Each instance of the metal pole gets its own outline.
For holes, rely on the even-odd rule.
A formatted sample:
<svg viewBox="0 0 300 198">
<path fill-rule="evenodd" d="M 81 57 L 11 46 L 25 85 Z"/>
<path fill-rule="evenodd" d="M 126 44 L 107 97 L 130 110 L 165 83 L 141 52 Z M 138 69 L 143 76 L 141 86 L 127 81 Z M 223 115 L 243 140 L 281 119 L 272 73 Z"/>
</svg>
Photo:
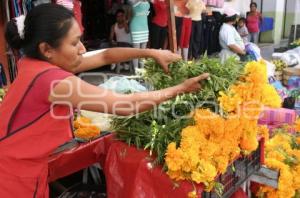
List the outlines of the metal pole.
<svg viewBox="0 0 300 198">
<path fill-rule="evenodd" d="M 287 13 L 287 2 L 288 4 L 287 0 L 285 0 L 285 8 L 284 15 L 284 19 L 283 24 L 284 22 L 283 27 L 282 39 L 283 38 L 285 38 L 286 27 Z"/>
<path fill-rule="evenodd" d="M 297 24 L 298 18 L 297 9 L 299 1 L 295 1 L 295 5 L 296 3 L 295 7 L 295 11 L 294 14 L 295 12 L 294 23 L 294 39 L 292 40 L 296 40 L 297 32 Z"/>
</svg>

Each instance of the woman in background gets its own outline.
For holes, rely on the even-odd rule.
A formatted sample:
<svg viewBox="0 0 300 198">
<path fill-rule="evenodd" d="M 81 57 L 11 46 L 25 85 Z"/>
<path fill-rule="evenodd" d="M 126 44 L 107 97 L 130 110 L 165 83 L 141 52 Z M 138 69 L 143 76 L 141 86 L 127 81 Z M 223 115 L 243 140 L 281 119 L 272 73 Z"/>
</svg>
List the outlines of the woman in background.
<svg viewBox="0 0 300 198">
<path fill-rule="evenodd" d="M 254 2 L 253 1 L 250 5 L 250 12 L 247 13 L 246 22 L 247 27 L 249 32 L 249 41 L 254 43 L 257 44 L 258 42 L 260 29 L 259 28 L 260 22 L 262 21 L 262 17 L 261 13 L 257 11 L 257 4 Z"/>
</svg>

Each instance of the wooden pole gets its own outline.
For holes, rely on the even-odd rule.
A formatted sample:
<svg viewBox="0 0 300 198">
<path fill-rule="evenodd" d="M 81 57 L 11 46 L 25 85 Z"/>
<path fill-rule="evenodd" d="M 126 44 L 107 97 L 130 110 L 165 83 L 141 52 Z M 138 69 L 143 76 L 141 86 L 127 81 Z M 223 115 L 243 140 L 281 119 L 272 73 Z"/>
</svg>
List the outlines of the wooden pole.
<svg viewBox="0 0 300 198">
<path fill-rule="evenodd" d="M 166 0 L 167 2 L 169 14 L 168 15 L 168 32 L 169 46 L 171 51 L 175 53 L 176 51 L 177 53 L 177 48 L 176 31 L 175 21 L 174 8 L 174 0 Z"/>
</svg>

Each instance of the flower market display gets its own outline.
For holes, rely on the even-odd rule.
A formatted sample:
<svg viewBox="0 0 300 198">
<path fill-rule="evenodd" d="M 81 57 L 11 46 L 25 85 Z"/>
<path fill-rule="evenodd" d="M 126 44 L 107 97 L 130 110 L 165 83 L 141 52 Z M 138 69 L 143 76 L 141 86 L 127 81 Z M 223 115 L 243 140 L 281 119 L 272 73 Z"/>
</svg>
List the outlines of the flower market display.
<svg viewBox="0 0 300 198">
<path fill-rule="evenodd" d="M 298 39 L 294 40 L 291 44 L 290 43 L 291 47 L 296 47 L 300 46 L 300 39 Z"/>
<path fill-rule="evenodd" d="M 112 122 L 117 132 L 118 138 L 125 141 L 129 144 L 134 144 L 140 148 L 150 149 L 150 154 L 155 153 L 157 162 L 166 165 L 167 174 L 175 181 L 186 180 L 196 183 L 204 183 L 207 192 L 217 185 L 214 180 L 218 174 L 224 173 L 230 163 L 242 154 L 249 154 L 258 147 L 258 136 L 268 134 L 268 129 L 264 126 L 259 126 L 257 122 L 264 106 L 275 107 L 280 107 L 282 101 L 274 88 L 268 83 L 265 62 L 250 62 L 244 66 L 240 63 L 230 59 L 223 65 L 216 59 L 205 58 L 198 62 L 180 62 L 172 65 L 170 69 L 170 76 L 165 76 L 159 67 L 151 61 L 147 63 L 145 78 L 155 89 L 159 89 L 182 82 L 186 78 L 199 75 L 204 72 L 210 72 L 210 79 L 202 84 L 202 90 L 195 94 L 185 94 L 164 103 L 152 111 L 144 113 L 134 117 L 116 118 Z M 192 192 L 188 195 L 192 197 L 197 193 Z M 166 115 L 161 117 L 156 115 Z"/>
<path fill-rule="evenodd" d="M 174 142 L 179 143 L 181 130 L 193 122 L 190 116 L 186 116 L 197 107 L 203 107 L 207 108 L 218 109 L 218 99 L 220 91 L 224 91 L 239 78 L 242 73 L 243 65 L 233 58 L 228 60 L 222 65 L 219 59 L 213 59 L 205 57 L 198 62 L 178 62 L 170 65 L 170 74 L 165 74 L 159 65 L 150 59 L 145 65 L 146 72 L 142 76 L 155 90 L 177 85 L 187 78 L 196 76 L 205 72 L 210 72 L 210 79 L 202 84 L 202 90 L 196 93 L 190 94 L 185 94 L 178 96 L 174 99 L 167 101 L 150 111 L 127 117 L 117 117 L 112 120 L 112 127 L 117 131 L 118 138 L 125 141 L 130 145 L 133 144 L 139 148 L 148 148 L 156 153 L 157 157 L 156 159 L 159 164 L 163 164 L 166 150 L 169 143 Z"/>
<path fill-rule="evenodd" d="M 257 194 L 259 198 L 300 198 L 300 138 L 299 133 L 289 133 L 287 127 L 283 127 L 283 128 L 276 130 L 275 135 L 266 143 L 265 150 L 265 163 L 267 167 L 271 169 L 278 170 L 279 173 L 278 190 L 268 186 L 262 186 Z M 300 133 L 300 120 L 298 120 L 295 125 L 294 130 Z"/>
<path fill-rule="evenodd" d="M 283 70 L 284 69 L 288 67 L 288 66 L 283 60 L 279 59 L 275 60 L 272 60 L 272 62 L 275 66 L 275 71 L 282 72 Z"/>
</svg>

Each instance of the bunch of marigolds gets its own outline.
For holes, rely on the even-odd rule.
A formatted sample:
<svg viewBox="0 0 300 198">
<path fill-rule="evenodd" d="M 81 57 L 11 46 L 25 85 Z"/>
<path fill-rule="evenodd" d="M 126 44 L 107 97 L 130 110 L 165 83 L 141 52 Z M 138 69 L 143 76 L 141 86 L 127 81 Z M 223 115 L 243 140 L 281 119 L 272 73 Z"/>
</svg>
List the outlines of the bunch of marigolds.
<svg viewBox="0 0 300 198">
<path fill-rule="evenodd" d="M 268 134 L 268 130 L 266 126 L 258 126 L 258 119 L 263 107 L 267 106 L 276 108 L 281 106 L 281 100 L 275 89 L 268 83 L 266 70 L 266 66 L 264 62 L 249 62 L 244 69 L 244 75 L 236 83 L 232 85 L 227 92 L 220 93 L 219 104 L 223 113 L 214 113 L 207 109 L 197 109 L 194 114 L 195 125 L 186 127 L 181 134 L 182 138 L 179 146 L 174 142 L 169 144 L 166 154 L 165 159 L 168 170 L 167 173 L 173 180 L 189 180 L 198 184 L 203 183 L 206 187 L 205 191 L 211 191 L 215 184 L 214 180 L 218 174 L 224 173 L 231 162 L 240 156 L 241 152 L 248 154 L 257 149 L 258 145 L 257 136 Z M 192 197 L 197 193 L 192 192 L 188 195 Z"/>
<path fill-rule="evenodd" d="M 267 186 L 262 186 L 259 191 L 257 195 L 263 198 L 296 198 L 300 197 L 300 137 L 298 132 L 300 132 L 300 120 L 298 119 L 295 124 L 294 129 L 295 133 L 289 133 L 290 129 L 289 131 L 286 127 L 277 131 L 275 135 L 266 143 L 265 152 L 266 159 L 265 160 L 266 166 L 271 169 L 279 170 L 278 190 Z"/>
<path fill-rule="evenodd" d="M 95 138 L 100 135 L 100 130 L 97 126 L 93 125 L 90 119 L 82 116 L 78 116 L 74 122 L 74 126 L 75 130 L 74 134 L 76 138 L 79 138 L 86 141 Z"/>
</svg>

